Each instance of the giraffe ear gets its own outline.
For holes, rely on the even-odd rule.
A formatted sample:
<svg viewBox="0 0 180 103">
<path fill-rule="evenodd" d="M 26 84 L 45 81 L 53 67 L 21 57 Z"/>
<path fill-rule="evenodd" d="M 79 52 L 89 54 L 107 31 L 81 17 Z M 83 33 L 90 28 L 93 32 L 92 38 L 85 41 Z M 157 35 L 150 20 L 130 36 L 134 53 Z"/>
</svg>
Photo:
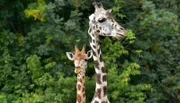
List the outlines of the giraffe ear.
<svg viewBox="0 0 180 103">
<path fill-rule="evenodd" d="M 95 16 L 96 15 L 92 14 L 89 16 L 89 20 L 92 21 L 94 20 Z"/>
<path fill-rule="evenodd" d="M 73 60 L 73 58 L 74 54 L 70 52 L 66 52 L 66 54 L 69 60 Z"/>
<path fill-rule="evenodd" d="M 112 9 L 108 9 L 107 11 L 106 9 L 106 15 L 109 16 L 111 15 Z"/>
<path fill-rule="evenodd" d="M 87 59 L 90 59 L 93 55 L 92 50 L 89 50 L 87 53 Z"/>
</svg>

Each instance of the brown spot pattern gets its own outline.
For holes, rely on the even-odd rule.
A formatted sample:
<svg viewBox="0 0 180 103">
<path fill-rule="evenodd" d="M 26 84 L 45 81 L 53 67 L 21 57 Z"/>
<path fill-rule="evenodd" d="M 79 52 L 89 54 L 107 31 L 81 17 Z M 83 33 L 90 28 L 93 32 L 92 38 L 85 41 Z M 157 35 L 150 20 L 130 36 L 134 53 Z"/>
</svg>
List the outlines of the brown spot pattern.
<svg viewBox="0 0 180 103">
<path fill-rule="evenodd" d="M 104 97 L 106 95 L 107 91 L 107 87 L 105 85 L 103 88 L 104 93 Z"/>
<path fill-rule="evenodd" d="M 82 79 L 80 79 L 81 84 L 82 83 Z"/>
<path fill-rule="evenodd" d="M 101 69 L 104 74 L 105 72 L 105 70 L 103 66 Z"/>
<path fill-rule="evenodd" d="M 97 46 L 93 45 L 93 48 L 96 49 L 96 47 Z"/>
<path fill-rule="evenodd" d="M 85 92 L 85 88 L 84 89 L 83 87 L 82 92 Z"/>
<path fill-rule="evenodd" d="M 96 61 L 94 61 L 95 68 L 99 69 L 99 63 L 96 59 Z"/>
<path fill-rule="evenodd" d="M 98 54 L 101 55 L 100 53 L 101 49 L 99 47 L 98 52 Z"/>
<path fill-rule="evenodd" d="M 89 41 L 91 44 L 92 40 L 92 37 L 90 35 L 89 37 Z"/>
<path fill-rule="evenodd" d="M 102 55 L 100 55 L 100 62 L 104 61 L 102 59 Z"/>
<path fill-rule="evenodd" d="M 94 38 L 94 33 L 92 35 Z"/>
<path fill-rule="evenodd" d="M 78 85 L 78 90 L 82 89 L 81 88 L 81 85 L 79 83 Z"/>
<path fill-rule="evenodd" d="M 100 103 L 97 101 L 93 102 L 96 103 Z"/>
<path fill-rule="evenodd" d="M 83 96 L 84 97 L 87 95 L 84 93 Z"/>
<path fill-rule="evenodd" d="M 118 25 L 115 25 L 115 29 L 117 26 Z"/>
<path fill-rule="evenodd" d="M 108 103 L 106 101 L 102 101 L 102 103 Z"/>
<path fill-rule="evenodd" d="M 100 30 L 95 31 L 98 33 L 100 33 Z"/>
<path fill-rule="evenodd" d="M 92 48 L 93 55 L 96 56 L 96 54 L 94 50 Z"/>
<path fill-rule="evenodd" d="M 97 93 L 96 96 L 101 99 L 101 88 L 96 90 L 98 91 L 95 93 Z"/>
<path fill-rule="evenodd" d="M 103 81 L 106 81 L 106 75 L 103 75 Z"/>
<path fill-rule="evenodd" d="M 82 102 L 81 101 L 81 97 L 78 93 L 76 100 L 78 103 Z"/>
<path fill-rule="evenodd" d="M 96 82 L 99 84 L 101 84 L 101 74 L 97 74 L 96 77 Z"/>
<path fill-rule="evenodd" d="M 92 29 L 90 27 L 89 32 L 90 34 L 92 30 Z"/>
</svg>

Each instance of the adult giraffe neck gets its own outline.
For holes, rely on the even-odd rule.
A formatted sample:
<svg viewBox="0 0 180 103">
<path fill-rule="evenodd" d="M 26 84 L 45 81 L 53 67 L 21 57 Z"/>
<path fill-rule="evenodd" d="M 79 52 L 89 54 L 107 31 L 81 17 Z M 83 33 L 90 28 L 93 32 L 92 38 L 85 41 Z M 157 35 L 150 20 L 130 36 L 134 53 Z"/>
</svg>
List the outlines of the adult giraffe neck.
<svg viewBox="0 0 180 103">
<path fill-rule="evenodd" d="M 89 40 L 90 44 L 93 54 L 94 66 L 96 74 L 96 84 L 94 96 L 93 101 L 92 99 L 91 103 L 110 103 L 107 97 L 107 86 L 106 73 L 104 69 L 104 63 L 102 59 L 101 52 L 101 50 L 99 42 L 99 38 L 98 34 L 96 34 L 91 26 L 90 27 L 88 32 L 89 34 Z"/>
</svg>

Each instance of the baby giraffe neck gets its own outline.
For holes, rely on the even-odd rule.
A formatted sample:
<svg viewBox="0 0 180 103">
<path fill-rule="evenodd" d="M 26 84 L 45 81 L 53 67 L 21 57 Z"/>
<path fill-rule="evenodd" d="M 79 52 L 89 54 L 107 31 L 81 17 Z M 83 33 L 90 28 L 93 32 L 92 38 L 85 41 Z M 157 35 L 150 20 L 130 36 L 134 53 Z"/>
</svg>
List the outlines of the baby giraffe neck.
<svg viewBox="0 0 180 103">
<path fill-rule="evenodd" d="M 80 74 L 77 74 L 77 81 L 76 88 L 77 92 L 76 103 L 86 103 L 86 99 L 85 86 L 85 72 L 81 72 Z"/>
<path fill-rule="evenodd" d="M 90 41 L 90 45 L 93 52 L 94 66 L 96 74 L 96 84 L 95 93 L 92 101 L 90 102 L 93 103 L 110 103 L 107 97 L 107 86 L 106 73 L 104 69 L 104 63 L 102 59 L 100 46 L 99 42 L 99 38 L 98 35 L 97 35 L 94 33 L 90 32 L 91 30 L 92 31 L 90 27 L 89 31 L 89 32 L 90 38 L 89 36 Z"/>
</svg>

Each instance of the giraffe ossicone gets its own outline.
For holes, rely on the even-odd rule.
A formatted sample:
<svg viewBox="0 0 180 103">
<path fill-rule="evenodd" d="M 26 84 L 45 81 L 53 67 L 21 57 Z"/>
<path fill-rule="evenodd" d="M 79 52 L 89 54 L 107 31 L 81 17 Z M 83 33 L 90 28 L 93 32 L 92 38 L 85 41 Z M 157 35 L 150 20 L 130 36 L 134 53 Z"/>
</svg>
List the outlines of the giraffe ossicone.
<svg viewBox="0 0 180 103">
<path fill-rule="evenodd" d="M 104 67 L 104 62 L 101 55 L 101 50 L 99 42 L 99 36 L 110 36 L 115 37 L 119 40 L 120 40 L 126 36 L 126 30 L 115 21 L 111 15 L 111 10 L 105 10 L 103 7 L 102 3 L 96 2 L 93 3 L 95 10 L 95 12 L 91 15 L 89 17 L 89 30 L 88 30 L 90 46 L 93 53 L 94 66 L 96 74 L 96 84 L 94 96 L 91 102 L 92 103 L 110 103 L 110 102 L 107 96 L 107 86 L 106 73 Z"/>
<path fill-rule="evenodd" d="M 76 96 L 76 103 L 86 103 L 86 99 L 85 84 L 85 76 L 87 65 L 87 60 L 89 60 L 92 56 L 92 52 L 90 49 L 86 54 L 85 49 L 85 45 L 84 45 L 82 50 L 80 51 L 76 45 L 75 48 L 75 54 L 71 52 L 66 52 L 67 57 L 72 61 L 74 61 L 74 65 L 75 67 L 74 71 L 77 75 L 77 79 L 76 90 L 77 91 Z"/>
</svg>

